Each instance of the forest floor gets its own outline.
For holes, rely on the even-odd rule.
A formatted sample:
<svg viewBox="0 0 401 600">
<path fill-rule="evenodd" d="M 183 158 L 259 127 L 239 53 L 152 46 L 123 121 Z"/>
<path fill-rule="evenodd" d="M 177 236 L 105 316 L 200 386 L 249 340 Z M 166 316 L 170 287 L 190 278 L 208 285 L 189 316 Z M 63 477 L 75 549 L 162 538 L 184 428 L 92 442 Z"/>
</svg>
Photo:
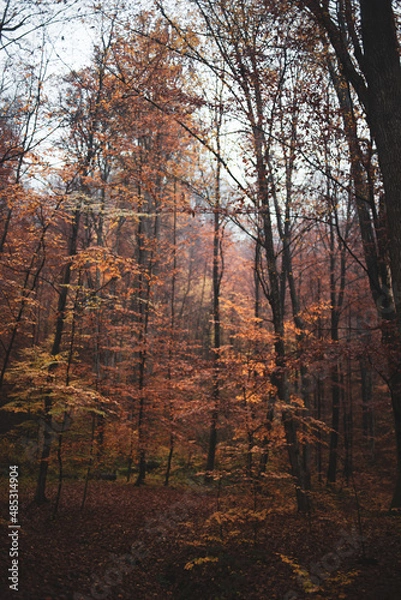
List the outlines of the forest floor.
<svg viewBox="0 0 401 600">
<path fill-rule="evenodd" d="M 198 600 L 242 599 L 299 600 L 306 598 L 313 600 L 399 600 L 401 596 L 401 517 L 382 510 L 361 508 L 359 521 L 352 494 L 348 491 L 325 492 L 315 503 L 313 513 L 307 517 L 297 514 L 292 500 L 268 495 L 255 497 L 244 489 L 194 487 L 184 488 L 166 488 L 149 485 L 139 488 L 123 482 L 91 481 L 84 511 L 80 509 L 84 482 L 65 482 L 57 516 L 52 519 L 53 501 L 39 508 L 31 503 L 32 489 L 20 492 L 19 577 L 19 592 L 9 591 L 6 572 L 10 565 L 7 507 L 2 501 L 0 538 L 2 586 L 0 596 L 3 600 L 149 600 L 153 599 Z M 49 486 L 49 497 L 54 499 L 57 486 Z"/>
</svg>

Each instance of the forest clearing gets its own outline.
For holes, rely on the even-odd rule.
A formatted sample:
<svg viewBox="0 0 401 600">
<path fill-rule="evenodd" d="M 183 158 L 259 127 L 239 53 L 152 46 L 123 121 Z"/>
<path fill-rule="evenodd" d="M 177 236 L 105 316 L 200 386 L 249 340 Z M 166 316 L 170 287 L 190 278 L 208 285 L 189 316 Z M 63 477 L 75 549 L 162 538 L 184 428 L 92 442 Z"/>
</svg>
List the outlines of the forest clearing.
<svg viewBox="0 0 401 600">
<path fill-rule="evenodd" d="M 398 600 L 401 596 L 401 4 L 390 0 L 170 0 L 0 0 L 0 334 L 1 580 L 5 597 L 29 600 L 178 599 L 347 599 Z"/>
</svg>

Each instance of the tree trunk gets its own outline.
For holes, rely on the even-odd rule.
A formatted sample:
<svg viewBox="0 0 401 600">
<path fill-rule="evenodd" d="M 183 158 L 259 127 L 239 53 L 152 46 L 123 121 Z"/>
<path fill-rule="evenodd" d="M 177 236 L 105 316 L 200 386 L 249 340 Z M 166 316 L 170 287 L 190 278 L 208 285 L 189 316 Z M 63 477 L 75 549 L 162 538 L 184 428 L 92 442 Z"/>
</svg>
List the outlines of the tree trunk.
<svg viewBox="0 0 401 600">
<path fill-rule="evenodd" d="M 401 507 L 401 385 L 399 381 L 401 366 L 400 348 L 401 328 L 401 138 L 401 70 L 395 21 L 391 0 L 360 0 L 362 34 L 364 55 L 358 59 L 366 81 L 366 86 L 361 85 L 353 73 L 346 55 L 337 44 L 333 36 L 329 34 L 345 76 L 352 82 L 366 111 L 368 123 L 376 143 L 385 192 L 384 203 L 386 215 L 386 227 L 392 282 L 393 307 L 386 281 L 380 281 L 373 248 L 373 237 L 369 231 L 370 225 L 365 202 L 366 194 L 361 176 L 360 160 L 361 156 L 355 131 L 355 125 L 346 102 L 337 89 L 340 102 L 345 113 L 344 120 L 349 142 L 361 232 L 372 294 L 382 320 L 383 342 L 388 347 L 389 363 L 389 384 L 394 418 L 397 454 L 397 481 L 392 506 Z M 322 16 L 316 9 L 311 8 L 317 18 L 321 20 Z M 392 321 L 397 322 L 397 328 L 392 325 Z M 334 28 L 329 25 L 328 30 Z"/>
<path fill-rule="evenodd" d="M 397 454 L 397 481 L 391 507 L 401 509 L 401 359 L 400 355 L 401 321 L 401 147 L 401 69 L 395 21 L 391 0 L 360 0 L 362 32 L 364 51 L 363 68 L 367 83 L 367 111 L 369 124 L 376 142 L 385 191 L 385 201 L 393 295 L 395 306 L 397 329 L 392 327 L 391 345 L 392 357 L 390 368 L 390 387 L 395 427 Z"/>
<path fill-rule="evenodd" d="M 71 279 L 71 258 L 77 253 L 77 245 L 80 217 L 80 209 L 75 209 L 69 246 L 69 254 L 70 262 L 66 265 L 58 301 L 56 327 L 51 354 L 54 358 L 60 353 L 62 337 L 66 316 L 66 311 L 69 287 Z M 45 396 L 44 403 L 44 436 L 35 497 L 35 502 L 40 505 L 46 502 L 46 485 L 48 469 L 52 440 L 52 417 L 51 413 L 52 401 L 50 393 Z M 57 363 L 53 363 L 49 368 L 49 378 L 51 378 L 53 373 L 57 367 Z"/>
<path fill-rule="evenodd" d="M 172 460 L 174 449 L 175 437 L 173 431 L 170 435 L 170 442 L 168 458 L 167 463 L 165 476 L 164 485 L 166 488 L 169 484 L 169 480 L 171 471 Z"/>
<path fill-rule="evenodd" d="M 362 427 L 363 435 L 367 443 L 370 453 L 371 459 L 374 460 L 375 456 L 375 442 L 374 419 L 374 410 L 372 402 L 372 375 L 370 367 L 365 357 L 360 358 L 361 389 L 362 403 Z"/>
<path fill-rule="evenodd" d="M 336 483 L 337 465 L 337 455 L 339 434 L 340 412 L 340 377 L 338 364 L 336 363 L 331 369 L 332 404 L 332 417 L 329 447 L 329 459 L 327 475 L 327 483 Z"/>
<path fill-rule="evenodd" d="M 209 480 L 211 472 L 215 469 L 215 463 L 217 444 L 217 428 L 220 409 L 220 358 L 221 336 L 220 309 L 220 295 L 222 275 L 221 245 L 222 241 L 221 218 L 220 210 L 221 208 L 221 163 L 217 159 L 215 177 L 214 202 L 213 206 L 214 212 L 213 262 L 213 377 L 212 408 L 206 469 L 205 481 Z M 215 129 L 216 137 L 217 153 L 219 156 L 221 152 L 220 143 L 220 134 L 222 122 L 222 105 L 220 96 L 220 103 L 216 110 L 215 119 Z"/>
<path fill-rule="evenodd" d="M 401 333 L 401 168 L 401 69 L 395 23 L 390 0 L 360 0 L 364 53 L 364 72 L 368 86 L 367 92 L 368 104 L 368 120 L 377 145 L 379 159 L 385 190 L 385 202 L 387 217 L 387 226 L 389 234 L 389 247 L 394 296 L 396 308 L 398 329 Z"/>
<path fill-rule="evenodd" d="M 321 483 L 323 480 L 322 457 L 322 432 L 320 426 L 317 432 L 316 449 L 316 468 L 318 477 L 318 481 Z M 323 383 L 321 379 L 320 375 L 318 375 L 316 384 L 315 393 L 315 403 L 316 417 L 319 422 L 322 418 L 322 411 Z"/>
<path fill-rule="evenodd" d="M 353 473 L 353 405 L 352 382 L 352 366 L 351 359 L 348 355 L 346 361 L 347 366 L 346 373 L 346 384 L 342 388 L 343 421 L 344 435 L 344 447 L 345 451 L 344 464 L 344 475 L 346 480 L 346 484 L 348 485 Z M 349 318 L 347 338 L 350 344 L 351 326 L 351 318 Z"/>
<path fill-rule="evenodd" d="M 394 417 L 396 441 L 397 463 L 396 483 L 394 493 L 391 504 L 391 508 L 397 509 L 401 509 L 401 367 L 399 357 L 400 349 L 394 350 L 394 345 L 391 349 L 394 353 L 394 360 L 390 356 L 390 374 L 389 385 L 392 405 Z"/>
</svg>

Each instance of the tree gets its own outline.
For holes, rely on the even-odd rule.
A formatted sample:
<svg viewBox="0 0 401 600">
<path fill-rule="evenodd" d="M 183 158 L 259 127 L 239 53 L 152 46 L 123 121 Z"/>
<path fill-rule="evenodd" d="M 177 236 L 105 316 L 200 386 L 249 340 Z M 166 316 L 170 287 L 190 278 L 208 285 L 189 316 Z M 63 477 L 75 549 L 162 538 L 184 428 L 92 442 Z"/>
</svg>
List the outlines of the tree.
<svg viewBox="0 0 401 600">
<path fill-rule="evenodd" d="M 297 3 L 300 7 L 307 9 L 316 21 L 323 36 L 328 39 L 340 67 L 342 76 L 351 84 L 366 115 L 366 120 L 376 144 L 384 190 L 383 204 L 385 208 L 387 239 L 390 260 L 392 297 L 389 298 L 388 289 L 383 288 L 377 299 L 377 287 L 373 294 L 382 320 L 384 343 L 389 347 L 389 386 L 394 417 L 397 452 L 397 479 L 391 507 L 401 507 L 401 373 L 400 365 L 401 301 L 401 237 L 399 225 L 401 217 L 401 172 L 399 168 L 401 140 L 401 69 L 395 17 L 391 0 L 360 0 L 355 7 L 350 1 L 337 1 L 331 6 L 326 2 L 315 0 L 306 0 Z M 369 271 L 370 250 L 366 257 Z M 367 226 L 361 229 L 363 239 Z M 376 281 L 372 281 L 374 289 Z"/>
<path fill-rule="evenodd" d="M 43 117 L 45 102 L 43 88 L 46 77 L 46 65 L 43 54 L 38 68 L 25 65 L 23 71 L 23 80 L 18 82 L 15 95 L 1 98 L 2 130 L 0 164 L 2 185 L 0 208 L 3 219 L 0 241 L 0 259 L 1 267 L 9 284 L 15 283 L 5 292 L 9 306 L 14 306 L 6 318 L 6 326 L 2 340 L 3 354 L 0 375 L 0 391 L 14 351 L 20 328 L 30 303 L 34 302 L 38 282 L 46 261 L 45 248 L 49 228 L 57 211 L 58 203 L 52 208 L 46 206 L 46 197 L 33 190 L 29 179 L 36 176 L 44 166 L 37 152 L 40 121 Z M 27 228 L 26 246 L 20 244 L 21 228 Z M 4 78 L 8 74 L 5 69 Z"/>
<path fill-rule="evenodd" d="M 196 0 L 195 4 L 214 47 L 210 55 L 200 54 L 183 32 L 183 39 L 191 48 L 195 56 L 222 80 L 239 115 L 238 120 L 246 123 L 249 144 L 252 149 L 252 160 L 255 172 L 256 187 L 252 200 L 260 213 L 261 227 L 259 243 L 263 247 L 266 273 L 265 293 L 271 308 L 275 342 L 276 369 L 272 375 L 272 381 L 276 387 L 287 438 L 290 462 L 296 485 L 299 510 L 309 511 L 309 499 L 307 493 L 309 478 L 300 448 L 297 430 L 296 408 L 291 405 L 284 337 L 285 291 L 288 279 L 292 293 L 292 300 L 296 301 L 292 278 L 290 246 L 290 232 L 286 218 L 286 241 L 280 208 L 271 193 L 272 175 L 269 163 L 275 163 L 272 148 L 272 124 L 277 113 L 277 100 L 282 92 L 282 84 L 287 66 L 284 52 L 281 65 L 282 72 L 278 78 L 274 75 L 268 52 L 270 32 L 278 25 L 273 16 L 268 28 L 263 9 L 255 3 L 246 6 L 243 2 L 234 10 L 224 2 L 214 3 Z M 291 182 L 295 149 L 291 149 L 291 154 L 287 161 L 287 199 L 289 203 L 286 214 L 291 204 Z M 283 260 L 281 273 L 275 240 L 277 228 L 283 243 Z M 294 304 L 294 314 L 299 321 L 298 309 Z M 220 151 L 215 153 L 221 162 L 223 156 Z M 212 52 L 217 52 L 217 60 Z M 270 91 L 273 101 L 269 96 Z"/>
</svg>

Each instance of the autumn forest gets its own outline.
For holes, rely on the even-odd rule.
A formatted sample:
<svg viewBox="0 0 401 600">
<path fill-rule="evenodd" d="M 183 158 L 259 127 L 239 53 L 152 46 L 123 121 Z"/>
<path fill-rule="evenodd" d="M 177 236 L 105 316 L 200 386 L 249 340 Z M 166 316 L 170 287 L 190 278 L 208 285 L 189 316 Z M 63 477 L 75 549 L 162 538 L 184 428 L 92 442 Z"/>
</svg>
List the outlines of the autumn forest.
<svg viewBox="0 0 401 600">
<path fill-rule="evenodd" d="M 0 406 L 2 597 L 26 600 L 159 599 L 302 599 L 397 600 L 401 586 L 401 129 L 400 4 L 390 0 L 177 0 L 171 1 L 1 0 L 0 17 Z"/>
</svg>

